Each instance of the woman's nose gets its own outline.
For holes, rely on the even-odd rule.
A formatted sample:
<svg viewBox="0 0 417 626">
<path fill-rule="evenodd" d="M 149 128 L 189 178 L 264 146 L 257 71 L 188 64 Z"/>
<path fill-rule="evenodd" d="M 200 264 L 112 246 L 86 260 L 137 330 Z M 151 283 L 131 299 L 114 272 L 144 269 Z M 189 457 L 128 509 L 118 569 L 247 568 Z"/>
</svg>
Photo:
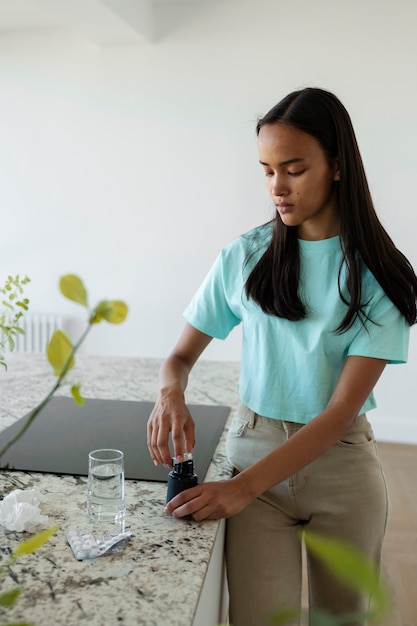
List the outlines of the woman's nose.
<svg viewBox="0 0 417 626">
<path fill-rule="evenodd" d="M 271 179 L 270 193 L 274 196 L 283 196 L 287 195 L 289 191 L 288 186 L 282 176 L 276 176 Z"/>
</svg>

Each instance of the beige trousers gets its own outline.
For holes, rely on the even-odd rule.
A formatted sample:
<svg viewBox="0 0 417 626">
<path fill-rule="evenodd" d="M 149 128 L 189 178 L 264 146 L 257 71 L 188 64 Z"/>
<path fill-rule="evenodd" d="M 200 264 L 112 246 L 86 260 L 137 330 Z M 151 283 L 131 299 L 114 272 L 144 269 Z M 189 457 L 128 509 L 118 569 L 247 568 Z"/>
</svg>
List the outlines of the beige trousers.
<svg viewBox="0 0 417 626">
<path fill-rule="evenodd" d="M 230 601 L 230 623 L 234 626 L 266 626 L 272 614 L 278 610 L 288 606 L 301 608 L 302 553 L 300 530 L 304 528 L 325 536 L 341 538 L 360 549 L 378 566 L 388 517 L 388 498 L 386 484 L 371 427 L 365 415 L 361 415 L 344 438 L 310 464 L 260 497 L 239 514 L 227 520 L 226 541 L 226 554 Z M 227 439 L 227 452 L 229 460 L 238 472 L 251 465 L 278 447 L 303 426 L 259 416 L 242 405 L 234 417 Z M 341 585 L 317 559 L 307 555 L 309 607 L 337 614 L 366 610 L 370 600 Z M 364 623 L 353 622 L 352 626 Z"/>
</svg>

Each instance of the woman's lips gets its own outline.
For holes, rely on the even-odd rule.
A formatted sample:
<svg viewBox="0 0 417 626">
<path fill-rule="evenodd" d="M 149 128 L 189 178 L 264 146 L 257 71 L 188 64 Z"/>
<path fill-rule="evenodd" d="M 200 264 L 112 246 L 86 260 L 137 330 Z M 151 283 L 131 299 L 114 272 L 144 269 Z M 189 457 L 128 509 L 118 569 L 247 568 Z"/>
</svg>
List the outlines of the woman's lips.
<svg viewBox="0 0 417 626">
<path fill-rule="evenodd" d="M 290 204 L 277 204 L 276 207 L 280 214 L 284 214 L 289 213 L 294 209 L 294 205 Z"/>
</svg>

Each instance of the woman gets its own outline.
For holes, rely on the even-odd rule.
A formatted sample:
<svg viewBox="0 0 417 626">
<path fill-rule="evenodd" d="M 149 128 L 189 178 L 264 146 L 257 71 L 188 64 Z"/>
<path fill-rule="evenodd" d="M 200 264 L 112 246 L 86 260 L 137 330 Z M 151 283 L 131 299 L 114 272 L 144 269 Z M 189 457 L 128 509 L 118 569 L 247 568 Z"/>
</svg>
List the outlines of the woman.
<svg viewBox="0 0 417 626">
<path fill-rule="evenodd" d="M 189 372 L 213 337 L 224 339 L 235 325 L 243 323 L 243 339 L 239 391 L 242 404 L 234 418 L 227 440 L 227 452 L 236 472 L 231 480 L 201 484 L 173 498 L 164 509 L 176 517 L 191 515 L 195 520 L 227 518 L 226 552 L 230 597 L 230 620 L 233 626 L 262 626 L 273 612 L 285 606 L 301 606 L 301 554 L 300 529 L 304 528 L 350 542 L 379 564 L 388 511 L 386 484 L 366 412 L 375 407 L 373 389 L 387 363 L 406 362 L 410 327 L 416 322 L 417 278 L 408 260 L 397 250 L 375 214 L 359 150 L 348 113 L 335 96 L 321 89 L 309 88 L 289 94 L 257 123 L 259 156 L 276 213 L 272 221 L 240 237 L 222 251 L 185 313 L 186 325 L 175 348 L 160 370 L 160 393 L 148 424 L 148 448 L 155 464 L 172 464 L 168 441 L 171 432 L 176 459 L 194 448 L 194 423 L 183 399 Z M 368 600 L 338 584 L 314 558 L 308 557 L 310 607 L 338 614 L 366 609 Z"/>
</svg>

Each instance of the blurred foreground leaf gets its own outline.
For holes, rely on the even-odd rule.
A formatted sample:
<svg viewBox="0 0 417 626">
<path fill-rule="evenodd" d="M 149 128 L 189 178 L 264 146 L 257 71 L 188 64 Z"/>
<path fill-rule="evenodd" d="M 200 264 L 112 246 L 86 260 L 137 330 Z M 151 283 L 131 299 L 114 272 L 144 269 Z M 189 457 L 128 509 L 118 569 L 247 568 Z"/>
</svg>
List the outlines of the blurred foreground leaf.
<svg viewBox="0 0 417 626">
<path fill-rule="evenodd" d="M 66 298 L 83 305 L 87 308 L 88 304 L 87 292 L 82 281 L 78 276 L 72 274 L 68 274 L 61 277 L 59 283 L 59 287 L 61 292 Z"/>
<path fill-rule="evenodd" d="M 15 603 L 21 592 L 21 588 L 19 587 L 15 587 L 15 588 L 9 591 L 0 594 L 0 606 L 10 607 L 14 606 Z"/>
<path fill-rule="evenodd" d="M 317 610 L 310 615 L 310 626 L 349 626 L 352 624 L 371 624 L 367 621 L 371 616 L 369 612 L 351 613 L 340 615 L 331 615 L 325 612 Z"/>
<path fill-rule="evenodd" d="M 294 621 L 298 619 L 300 615 L 300 611 L 296 608 L 286 607 L 277 612 L 270 618 L 269 622 L 270 626 L 284 626 L 290 622 L 294 623 Z"/>
<path fill-rule="evenodd" d="M 75 402 L 79 405 L 83 405 L 84 403 L 84 399 L 81 394 L 80 391 L 81 383 L 78 383 L 71 386 L 71 394 Z"/>
<path fill-rule="evenodd" d="M 21 543 L 19 543 L 12 553 L 11 558 L 16 559 L 25 554 L 30 554 L 34 552 L 45 544 L 49 540 L 51 536 L 55 534 L 59 528 L 59 526 L 54 526 L 39 533 L 27 540 Z"/>
<path fill-rule="evenodd" d="M 67 364 L 73 350 L 72 344 L 69 338 L 63 330 L 56 330 L 52 336 L 47 348 L 46 354 L 49 362 L 53 368 L 55 376 L 61 376 L 64 368 Z M 67 371 L 72 368 L 75 362 L 73 357 L 67 367 Z"/>
<path fill-rule="evenodd" d="M 126 318 L 128 311 L 128 307 L 123 301 L 117 300 L 102 300 L 95 309 L 91 321 L 93 323 L 99 323 L 103 319 L 112 324 L 118 324 L 123 322 Z"/>
<path fill-rule="evenodd" d="M 345 542 L 335 538 L 322 537 L 310 532 L 305 532 L 304 537 L 307 550 L 320 559 L 328 568 L 337 579 L 349 587 L 362 593 L 370 595 L 375 604 L 370 613 L 375 618 L 385 614 L 389 606 L 388 595 L 380 580 L 379 572 L 375 565 L 356 548 Z"/>
</svg>

